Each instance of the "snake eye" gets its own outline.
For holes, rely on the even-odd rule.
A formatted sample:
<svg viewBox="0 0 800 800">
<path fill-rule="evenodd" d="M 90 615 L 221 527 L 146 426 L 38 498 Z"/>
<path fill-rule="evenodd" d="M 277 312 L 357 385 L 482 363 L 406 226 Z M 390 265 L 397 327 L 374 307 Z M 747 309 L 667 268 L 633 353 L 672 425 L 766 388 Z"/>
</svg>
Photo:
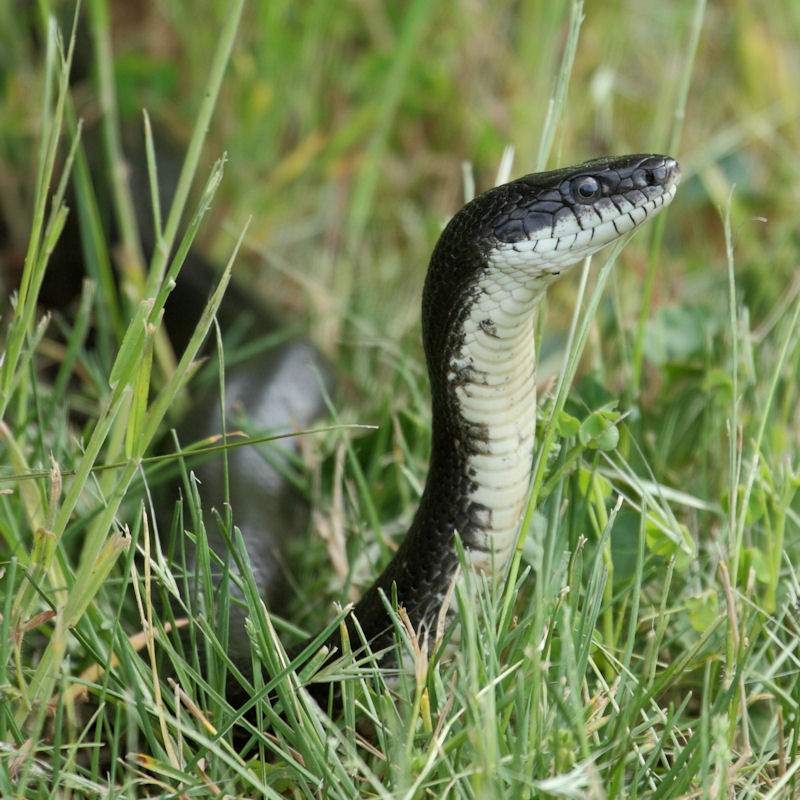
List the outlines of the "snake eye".
<svg viewBox="0 0 800 800">
<path fill-rule="evenodd" d="M 590 202 L 598 198 L 601 192 L 601 187 L 599 182 L 594 178 L 590 176 L 577 177 L 573 182 L 572 187 L 574 197 L 579 201 L 584 202 Z"/>
</svg>

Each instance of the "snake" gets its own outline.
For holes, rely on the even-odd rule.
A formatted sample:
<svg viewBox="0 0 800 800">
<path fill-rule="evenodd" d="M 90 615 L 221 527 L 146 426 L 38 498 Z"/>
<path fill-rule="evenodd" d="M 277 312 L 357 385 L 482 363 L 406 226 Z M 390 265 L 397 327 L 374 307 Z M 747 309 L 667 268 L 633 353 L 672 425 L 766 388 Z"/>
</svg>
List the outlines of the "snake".
<svg viewBox="0 0 800 800">
<path fill-rule="evenodd" d="M 671 202 L 681 177 L 678 161 L 665 155 L 639 154 L 596 159 L 574 166 L 527 175 L 479 194 L 452 217 L 434 247 L 424 285 L 422 301 L 422 337 L 431 390 L 432 424 L 430 459 L 426 482 L 410 528 L 389 563 L 344 620 L 353 646 L 363 641 L 386 664 L 395 659 L 395 629 L 388 608 L 395 601 L 423 652 L 431 652 L 443 627 L 457 614 L 453 586 L 460 573 L 458 535 L 467 564 L 493 581 L 503 579 L 514 549 L 529 491 L 535 449 L 536 403 L 534 313 L 548 286 L 570 267 L 636 229 Z M 333 654 L 342 650 L 341 632 L 337 628 L 325 644 Z"/>
<path fill-rule="evenodd" d="M 526 175 L 477 195 L 451 218 L 434 246 L 423 287 L 421 315 L 422 339 L 431 393 L 431 447 L 426 482 L 409 529 L 390 561 L 372 584 L 328 637 L 320 633 L 288 651 L 294 664 L 305 664 L 312 653 L 319 668 L 305 685 L 312 697 L 333 715 L 340 708 L 341 686 L 324 676 L 325 668 L 347 651 L 368 652 L 389 677 L 392 669 L 414 668 L 414 654 L 397 642 L 396 621 L 401 618 L 419 653 L 433 655 L 446 628 L 448 653 L 459 645 L 456 584 L 464 579 L 458 540 L 467 566 L 483 574 L 488 582 L 503 581 L 516 544 L 529 494 L 536 444 L 535 312 L 548 286 L 572 266 L 638 228 L 672 201 L 681 176 L 677 160 L 665 155 L 639 154 L 600 158 L 569 167 Z M 242 411 L 258 429 L 310 422 L 321 412 L 318 379 L 331 387 L 324 363 L 308 343 L 288 341 L 267 357 L 259 354 L 226 369 L 226 415 L 232 428 Z M 285 536 L 275 531 L 290 522 L 279 510 L 282 505 L 296 506 L 274 467 L 239 448 L 228 459 L 232 505 L 255 580 L 274 612 L 282 594 L 275 554 Z M 252 677 L 252 642 L 245 632 L 246 605 L 230 603 L 228 654 L 245 677 Z M 219 423 L 218 402 L 200 399 L 183 432 L 195 437 L 213 434 Z M 227 501 L 223 468 L 210 462 L 196 469 L 216 508 Z M 226 694 L 233 707 L 252 706 L 252 685 L 229 676 Z M 248 304 L 245 297 L 232 298 L 230 315 L 236 323 Z M 183 300 L 203 293 L 202 275 L 199 286 L 184 287 Z M 223 553 L 227 542 L 211 540 L 214 550 Z"/>
</svg>

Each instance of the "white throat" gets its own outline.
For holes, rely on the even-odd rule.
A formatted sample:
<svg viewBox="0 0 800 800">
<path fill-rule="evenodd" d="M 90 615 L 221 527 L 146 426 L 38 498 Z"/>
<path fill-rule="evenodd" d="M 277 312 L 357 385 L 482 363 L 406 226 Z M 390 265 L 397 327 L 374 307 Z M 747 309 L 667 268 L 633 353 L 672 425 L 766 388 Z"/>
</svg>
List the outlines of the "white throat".
<svg viewBox="0 0 800 800">
<path fill-rule="evenodd" d="M 469 381 L 456 382 L 455 390 L 462 418 L 481 433 L 472 439 L 475 451 L 469 458 L 468 474 L 472 485 L 468 500 L 481 510 L 475 514 L 481 530 L 473 531 L 467 556 L 475 567 L 491 575 L 503 576 L 514 546 L 528 494 L 533 455 L 536 415 L 534 310 L 552 276 L 544 274 L 509 274 L 507 264 L 503 271 L 491 265 L 477 284 L 479 289 L 463 327 L 464 341 L 450 360 L 448 379 L 469 375 Z"/>
</svg>

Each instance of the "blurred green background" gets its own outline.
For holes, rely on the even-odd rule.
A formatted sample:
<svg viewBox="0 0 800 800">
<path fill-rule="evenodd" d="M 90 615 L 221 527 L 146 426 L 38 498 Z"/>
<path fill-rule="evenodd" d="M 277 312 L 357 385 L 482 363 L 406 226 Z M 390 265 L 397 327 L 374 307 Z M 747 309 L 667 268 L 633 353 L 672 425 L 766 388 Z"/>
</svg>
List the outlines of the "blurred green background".
<svg viewBox="0 0 800 800">
<path fill-rule="evenodd" d="M 516 148 L 514 175 L 610 153 L 665 150 L 681 125 L 676 153 L 686 176 L 666 229 L 669 267 L 659 270 L 654 292 L 656 306 L 671 300 L 714 303 L 725 282 L 720 214 L 731 194 L 739 284 L 754 317 L 763 317 L 784 296 L 795 268 L 798 159 L 798 11 L 794 3 L 712 2 L 705 8 L 684 118 L 675 119 L 690 51 L 691 23 L 702 3 L 587 2 L 565 112 L 546 164 L 540 163 L 540 141 L 566 39 L 570 2 L 382 2 L 363 0 L 304 3 L 275 1 L 248 3 L 205 151 L 208 163 L 226 151 L 230 162 L 214 208 L 215 224 L 204 228 L 204 250 L 222 262 L 244 220 L 251 214 L 247 264 L 238 266 L 270 301 L 311 321 L 314 337 L 330 354 L 351 339 L 344 317 L 365 319 L 380 337 L 400 342 L 416 327 L 419 288 L 438 227 L 462 202 L 461 162 L 473 163 L 478 190 L 491 186 L 504 146 Z M 120 110 L 129 140 L 141 137 L 141 110 L 148 109 L 162 141 L 181 150 L 191 129 L 226 4 L 219 2 L 137 2 L 110 3 L 115 72 Z M 2 14 L 2 210 L 13 242 L 26 241 L 26 188 L 30 185 L 42 74 L 37 68 L 43 3 L 4 3 Z M 92 68 L 91 41 L 85 26 L 80 34 L 73 80 L 77 112 L 90 132 L 101 112 Z M 640 266 L 629 259 L 619 276 L 626 310 L 635 317 Z M 54 6 L 65 30 L 69 30 L 72 3 Z M 356 371 L 364 381 L 373 369 Z"/>
</svg>

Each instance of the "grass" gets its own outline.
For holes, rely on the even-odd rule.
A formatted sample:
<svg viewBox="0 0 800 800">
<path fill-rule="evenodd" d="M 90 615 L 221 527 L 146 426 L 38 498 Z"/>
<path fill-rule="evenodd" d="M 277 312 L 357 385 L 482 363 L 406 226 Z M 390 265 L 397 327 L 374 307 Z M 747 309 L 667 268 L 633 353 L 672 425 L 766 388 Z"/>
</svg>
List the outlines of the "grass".
<svg viewBox="0 0 800 800">
<path fill-rule="evenodd" d="M 0 529 L 0 791 L 2 797 L 130 796 L 400 797 L 793 798 L 800 792 L 799 527 L 797 200 L 798 99 L 792 75 L 800 25 L 794 6 L 771 1 L 759 17 L 746 6 L 497 3 L 488 8 L 462 0 L 387 4 L 211 4 L 203 16 L 181 3 L 163 3 L 134 30 L 145 46 L 126 48 L 127 23 L 98 0 L 89 0 L 73 40 L 72 8 L 0 9 L 4 66 L 0 142 L 4 263 L 23 253 L 24 271 L 3 328 Z M 328 632 L 338 624 L 330 603 L 364 587 L 410 519 L 425 473 L 429 416 L 418 335 L 418 299 L 426 261 L 442 221 L 460 205 L 461 160 L 470 158 L 478 188 L 488 186 L 507 142 L 516 146 L 515 174 L 608 152 L 667 151 L 680 159 L 685 177 L 671 209 L 623 248 L 554 287 L 540 313 L 541 442 L 525 529 L 507 586 L 488 587 L 474 574 L 461 603 L 462 638 L 454 660 L 417 661 L 416 673 L 393 676 L 345 662 L 327 676 L 345 677 L 343 722 L 335 724 L 298 688 L 319 666 L 285 654 L 300 630 Z M 315 437 L 319 461 L 299 477 L 320 516 L 297 567 L 296 613 L 288 622 L 259 613 L 259 592 L 246 565 L 219 588 L 223 607 L 238 579 L 251 613 L 255 653 L 273 677 L 265 687 L 235 673 L 226 631 L 198 618 L 185 641 L 166 631 L 172 615 L 159 601 L 184 584 L 184 564 L 161 553 L 154 529 L 189 528 L 197 538 L 201 580 L 210 581 L 201 485 L 191 484 L 175 520 L 152 516 L 145 483 L 156 484 L 164 465 L 147 460 L 175 418 L 232 269 L 269 303 L 300 324 L 338 366 L 334 420 L 379 423 L 367 435 L 342 428 Z M 113 169 L 104 184 L 88 169 L 94 119 L 106 162 L 120 165 L 128 129 L 146 144 L 148 173 L 155 178 L 165 129 L 187 143 L 177 198 L 155 214 L 156 256 L 144 263 L 123 173 Z M 227 266 L 186 351 L 172 354 L 159 320 L 168 285 L 191 245 Z M 43 317 L 38 300 L 53 246 L 74 219 L 81 225 L 86 282 L 70 316 Z M 317 528 L 347 533 L 345 574 L 337 576 Z M 252 697 L 255 723 L 226 701 L 222 690 L 231 671 Z M 120 223 L 121 245 L 113 249 L 106 231 L 111 210 Z"/>
</svg>

